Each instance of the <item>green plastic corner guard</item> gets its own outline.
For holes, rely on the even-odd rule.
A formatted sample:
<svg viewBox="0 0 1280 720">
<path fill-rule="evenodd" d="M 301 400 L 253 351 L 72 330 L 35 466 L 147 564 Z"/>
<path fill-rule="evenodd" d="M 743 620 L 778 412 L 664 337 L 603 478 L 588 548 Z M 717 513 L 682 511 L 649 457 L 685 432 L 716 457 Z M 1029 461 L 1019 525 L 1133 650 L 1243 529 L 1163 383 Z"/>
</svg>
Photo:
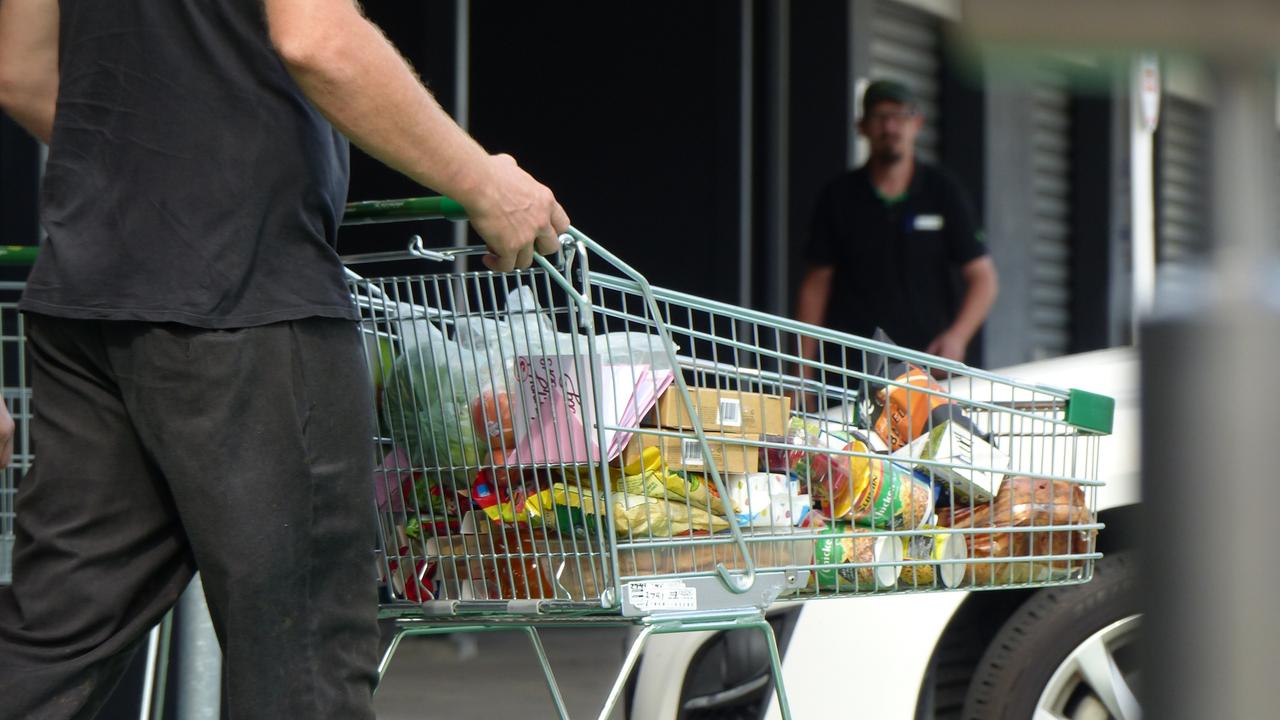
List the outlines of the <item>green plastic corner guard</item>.
<svg viewBox="0 0 1280 720">
<path fill-rule="evenodd" d="M 1115 405 L 1114 398 L 1077 389 L 1070 389 L 1066 409 L 1066 422 L 1080 429 L 1104 435 L 1111 434 L 1113 429 Z"/>
<path fill-rule="evenodd" d="M 354 202 L 346 204 L 342 225 L 357 225 L 388 222 L 436 219 L 465 220 L 468 215 L 462 205 L 450 198 L 439 196 Z"/>
</svg>

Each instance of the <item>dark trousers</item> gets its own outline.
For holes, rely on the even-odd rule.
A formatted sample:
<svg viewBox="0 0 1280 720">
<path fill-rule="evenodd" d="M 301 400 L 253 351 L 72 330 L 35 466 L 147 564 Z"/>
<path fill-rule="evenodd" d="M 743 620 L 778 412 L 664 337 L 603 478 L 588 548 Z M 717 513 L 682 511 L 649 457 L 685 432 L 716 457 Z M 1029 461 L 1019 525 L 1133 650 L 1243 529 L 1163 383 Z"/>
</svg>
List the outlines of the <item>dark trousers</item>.
<svg viewBox="0 0 1280 720">
<path fill-rule="evenodd" d="M 79 321 L 29 315 L 29 343 L 32 359 L 34 465 L 17 488 L 13 586 L 0 589 L 0 720 L 91 719 L 116 684 L 143 636 L 174 603 L 198 567 L 223 653 L 223 681 L 229 718 L 371 718 L 378 640 L 371 546 L 375 532 L 370 492 L 373 455 L 370 380 L 358 329 L 349 321 L 310 319 L 228 331 L 211 331 L 170 324 Z"/>
</svg>

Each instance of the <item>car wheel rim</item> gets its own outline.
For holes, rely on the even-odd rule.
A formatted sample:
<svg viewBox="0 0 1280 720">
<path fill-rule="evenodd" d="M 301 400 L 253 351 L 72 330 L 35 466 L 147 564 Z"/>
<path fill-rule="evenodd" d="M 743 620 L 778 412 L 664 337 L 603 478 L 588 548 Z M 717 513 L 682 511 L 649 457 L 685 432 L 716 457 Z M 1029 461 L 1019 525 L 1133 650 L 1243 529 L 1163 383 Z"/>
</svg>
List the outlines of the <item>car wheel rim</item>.
<svg viewBox="0 0 1280 720">
<path fill-rule="evenodd" d="M 1136 614 L 1121 619 L 1094 633 L 1069 653 L 1050 678 L 1036 705 L 1033 720 L 1139 720 L 1142 716 L 1135 690 L 1138 672 L 1134 647 L 1142 617 Z"/>
</svg>

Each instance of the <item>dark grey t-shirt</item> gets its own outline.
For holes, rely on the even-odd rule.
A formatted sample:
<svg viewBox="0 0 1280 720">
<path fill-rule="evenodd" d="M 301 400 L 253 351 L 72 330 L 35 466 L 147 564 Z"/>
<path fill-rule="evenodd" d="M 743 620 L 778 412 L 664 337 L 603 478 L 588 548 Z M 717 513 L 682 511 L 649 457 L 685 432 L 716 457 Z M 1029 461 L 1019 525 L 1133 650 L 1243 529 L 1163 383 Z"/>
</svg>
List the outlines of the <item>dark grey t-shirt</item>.
<svg viewBox="0 0 1280 720">
<path fill-rule="evenodd" d="M 60 81 L 56 118 L 41 198 L 41 219 L 48 234 L 20 305 L 24 310 L 70 318 L 177 322 L 207 328 L 242 327 L 313 316 L 356 318 L 334 246 L 348 184 L 348 144 L 306 100 L 270 44 L 261 0 L 61 0 Z"/>
</svg>

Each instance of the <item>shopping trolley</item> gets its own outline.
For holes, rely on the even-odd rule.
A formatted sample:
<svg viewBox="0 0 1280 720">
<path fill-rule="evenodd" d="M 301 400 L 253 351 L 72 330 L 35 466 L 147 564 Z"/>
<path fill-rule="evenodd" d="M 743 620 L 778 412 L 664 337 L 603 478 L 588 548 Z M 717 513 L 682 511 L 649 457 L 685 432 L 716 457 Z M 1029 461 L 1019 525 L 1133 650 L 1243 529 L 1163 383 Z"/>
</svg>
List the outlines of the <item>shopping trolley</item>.
<svg viewBox="0 0 1280 720">
<path fill-rule="evenodd" d="M 402 638 L 410 635 L 519 629 L 529 635 L 560 717 L 568 716 L 537 631 L 543 627 L 624 624 L 640 626 L 599 717 L 608 717 L 649 637 L 664 633 L 753 627 L 766 637 L 780 709 L 789 717 L 776 641 L 763 613 L 775 602 L 881 594 L 1033 587 L 1086 582 L 1096 562 L 1098 438 L 1110 432 L 1113 401 L 1091 393 L 1025 384 L 925 354 L 658 287 L 578 230 L 569 230 L 556 257 L 538 257 L 532 269 L 506 273 L 459 271 L 376 277 L 364 266 L 405 257 L 455 263 L 485 248 L 427 249 L 417 236 L 405 253 L 376 253 L 343 258 L 368 276 L 351 275 L 375 381 L 379 423 L 375 487 L 381 546 L 377 555 L 383 595 L 381 613 L 395 629 L 379 670 L 384 673 Z M 466 217 L 462 208 L 444 197 L 351 204 L 346 224 Z"/>
</svg>

